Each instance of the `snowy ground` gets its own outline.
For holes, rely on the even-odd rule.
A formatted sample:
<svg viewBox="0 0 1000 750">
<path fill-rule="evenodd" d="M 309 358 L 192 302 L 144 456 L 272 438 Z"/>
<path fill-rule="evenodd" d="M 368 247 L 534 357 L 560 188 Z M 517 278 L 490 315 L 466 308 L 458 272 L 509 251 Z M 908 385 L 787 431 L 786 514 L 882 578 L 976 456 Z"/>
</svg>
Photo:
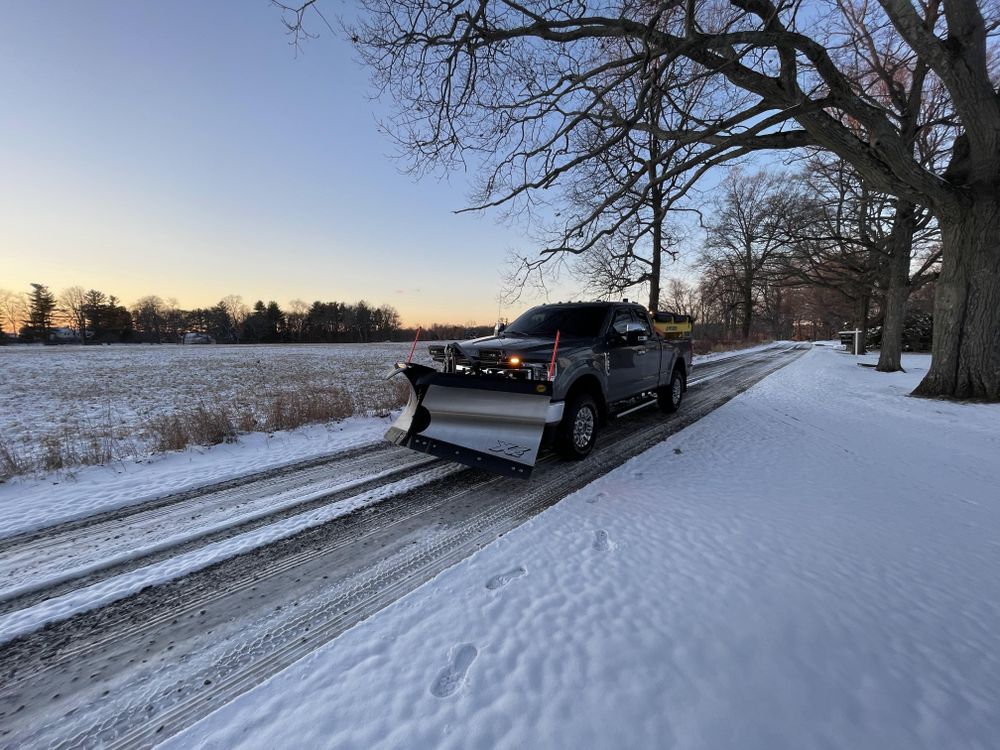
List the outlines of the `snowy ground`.
<svg viewBox="0 0 1000 750">
<path fill-rule="evenodd" d="M 145 456 L 151 452 L 150 420 L 203 404 L 228 407 L 239 414 L 259 414 L 276 394 L 315 394 L 317 398 L 339 391 L 347 393 L 357 414 L 378 410 L 394 395 L 382 378 L 394 362 L 407 355 L 409 343 L 384 343 L 359 345 L 165 346 L 136 345 L 39 347 L 35 346 L 0 347 L 0 446 L 28 465 L 51 453 L 65 458 L 69 464 L 87 463 L 91 454 L 109 453 L 120 460 Z M 419 347 L 417 361 L 426 361 L 426 347 Z"/>
<path fill-rule="evenodd" d="M 926 356 L 904 356 L 907 374 L 886 375 L 856 366 L 856 358 L 819 346 L 713 413 L 526 523 L 166 743 L 168 747 L 421 747 L 933 748 L 992 748 L 1000 734 L 1000 576 L 1000 408 L 915 400 L 906 395 L 927 368 Z"/>
</svg>

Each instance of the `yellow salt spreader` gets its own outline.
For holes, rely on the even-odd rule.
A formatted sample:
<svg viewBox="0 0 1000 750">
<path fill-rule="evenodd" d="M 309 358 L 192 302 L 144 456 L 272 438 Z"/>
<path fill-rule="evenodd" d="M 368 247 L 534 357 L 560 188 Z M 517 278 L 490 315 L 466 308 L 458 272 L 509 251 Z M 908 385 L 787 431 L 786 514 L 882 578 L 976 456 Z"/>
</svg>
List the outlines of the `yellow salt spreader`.
<svg viewBox="0 0 1000 750">
<path fill-rule="evenodd" d="M 693 327 L 693 319 L 692 315 L 686 315 L 665 311 L 657 311 L 651 313 L 656 330 L 666 339 L 686 339 L 691 338 Z"/>
</svg>

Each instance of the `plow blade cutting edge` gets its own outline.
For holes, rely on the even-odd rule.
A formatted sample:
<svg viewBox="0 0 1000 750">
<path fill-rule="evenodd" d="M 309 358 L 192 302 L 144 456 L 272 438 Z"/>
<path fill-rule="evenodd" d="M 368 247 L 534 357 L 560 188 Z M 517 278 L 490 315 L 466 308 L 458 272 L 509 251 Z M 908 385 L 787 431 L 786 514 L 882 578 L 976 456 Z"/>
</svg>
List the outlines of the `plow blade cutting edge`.
<svg viewBox="0 0 1000 750">
<path fill-rule="evenodd" d="M 403 373 L 410 383 L 411 391 L 407 405 L 384 437 L 392 443 L 471 466 L 521 478 L 529 477 L 536 460 L 551 406 L 552 384 L 547 381 L 514 380 L 507 378 L 444 373 L 422 365 L 399 363 L 388 377 Z"/>
</svg>

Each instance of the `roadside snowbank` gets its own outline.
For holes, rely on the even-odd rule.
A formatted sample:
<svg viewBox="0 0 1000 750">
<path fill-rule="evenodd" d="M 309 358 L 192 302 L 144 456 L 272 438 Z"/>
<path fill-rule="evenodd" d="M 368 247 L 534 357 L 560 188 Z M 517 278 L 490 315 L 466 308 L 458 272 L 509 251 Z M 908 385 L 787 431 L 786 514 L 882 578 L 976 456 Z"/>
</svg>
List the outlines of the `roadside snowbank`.
<svg viewBox="0 0 1000 750">
<path fill-rule="evenodd" d="M 907 373 L 888 375 L 857 367 L 855 357 L 818 347 L 710 415 L 555 506 L 166 743 L 170 747 L 491 748 L 495 747 L 860 748 L 988 748 L 1000 737 L 1000 540 L 1000 407 L 961 405 L 912 399 L 906 395 L 927 368 L 927 357 L 904 356 Z"/>
</svg>

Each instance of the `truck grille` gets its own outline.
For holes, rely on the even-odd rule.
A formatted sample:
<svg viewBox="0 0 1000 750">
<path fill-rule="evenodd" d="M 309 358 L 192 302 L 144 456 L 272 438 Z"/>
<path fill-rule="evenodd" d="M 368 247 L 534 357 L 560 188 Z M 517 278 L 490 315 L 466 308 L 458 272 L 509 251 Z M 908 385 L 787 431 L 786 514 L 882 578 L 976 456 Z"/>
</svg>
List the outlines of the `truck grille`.
<svg viewBox="0 0 1000 750">
<path fill-rule="evenodd" d="M 433 361 L 438 362 L 444 362 L 446 346 L 444 345 L 431 345 L 427 348 Z M 455 358 L 455 365 L 469 366 L 471 362 L 468 357 L 463 354 L 458 354 Z"/>
</svg>

